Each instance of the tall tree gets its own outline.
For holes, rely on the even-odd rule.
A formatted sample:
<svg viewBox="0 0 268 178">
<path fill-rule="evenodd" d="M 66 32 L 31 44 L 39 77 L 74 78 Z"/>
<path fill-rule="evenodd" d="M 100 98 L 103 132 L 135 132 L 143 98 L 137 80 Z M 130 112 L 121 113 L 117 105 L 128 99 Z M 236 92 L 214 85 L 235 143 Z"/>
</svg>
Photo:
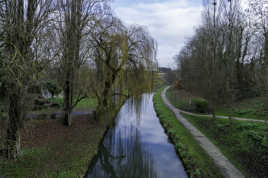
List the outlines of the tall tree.
<svg viewBox="0 0 268 178">
<path fill-rule="evenodd" d="M 254 76 L 252 77 L 245 71 L 248 70 L 248 64 L 250 60 L 249 49 L 249 45 L 252 44 L 252 33 L 246 18 L 240 6 L 240 1 L 229 1 L 219 0 L 207 6 L 203 13 L 203 23 L 196 31 L 195 35 L 188 41 L 186 45 L 180 53 L 177 60 L 179 60 L 181 77 L 186 88 L 191 91 L 200 95 L 209 101 L 213 112 L 215 104 L 224 102 L 231 103 L 236 98 L 243 97 L 253 88 L 255 83 Z"/>
<path fill-rule="evenodd" d="M 101 2 L 105 2 L 105 0 L 59 0 L 57 5 L 58 11 L 59 24 L 57 24 L 58 28 L 58 36 L 60 39 L 60 43 L 59 47 L 61 52 L 60 53 L 59 61 L 61 68 L 61 75 L 64 94 L 64 124 L 71 127 L 72 121 L 71 114 L 73 109 L 78 103 L 78 102 L 87 97 L 86 93 L 83 93 L 79 86 L 75 85 L 79 72 L 80 67 L 85 63 L 86 59 L 84 53 L 84 47 L 82 41 L 86 34 L 85 33 L 86 29 L 93 18 L 98 13 L 99 6 L 102 6 Z"/>
<path fill-rule="evenodd" d="M 35 50 L 42 37 L 40 34 L 43 34 L 43 30 L 48 23 L 49 15 L 52 10 L 52 0 L 8 0 L 10 1 L 5 0 L 0 2 L 1 3 L 0 14 L 0 20 L 2 28 L 1 35 L 1 45 L 3 48 L 3 64 L 5 71 L 5 77 L 8 89 L 7 88 L 7 93 L 9 101 L 9 109 L 8 113 L 9 119 L 7 133 L 7 157 L 10 159 L 15 159 L 20 151 L 20 127 L 23 121 L 23 116 L 25 112 L 25 105 L 27 93 L 29 88 L 33 83 L 36 77 L 40 60 L 36 58 Z"/>
</svg>

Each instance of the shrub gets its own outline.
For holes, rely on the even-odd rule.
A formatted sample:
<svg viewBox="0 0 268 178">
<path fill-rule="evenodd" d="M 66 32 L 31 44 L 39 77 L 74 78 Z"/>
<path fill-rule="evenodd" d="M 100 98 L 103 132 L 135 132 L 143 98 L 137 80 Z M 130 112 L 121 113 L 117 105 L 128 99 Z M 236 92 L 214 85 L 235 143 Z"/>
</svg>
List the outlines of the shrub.
<svg viewBox="0 0 268 178">
<path fill-rule="evenodd" d="M 194 108 L 195 111 L 199 113 L 208 113 L 209 111 L 209 106 L 208 101 L 202 98 L 195 98 L 193 99 L 192 100 L 192 104 Z"/>
<path fill-rule="evenodd" d="M 56 95 L 60 94 L 62 90 L 58 85 L 56 81 L 50 80 L 52 81 L 49 81 L 45 82 L 43 88 L 44 86 L 44 89 L 48 90 L 52 97 L 53 99 L 55 94 Z"/>
</svg>

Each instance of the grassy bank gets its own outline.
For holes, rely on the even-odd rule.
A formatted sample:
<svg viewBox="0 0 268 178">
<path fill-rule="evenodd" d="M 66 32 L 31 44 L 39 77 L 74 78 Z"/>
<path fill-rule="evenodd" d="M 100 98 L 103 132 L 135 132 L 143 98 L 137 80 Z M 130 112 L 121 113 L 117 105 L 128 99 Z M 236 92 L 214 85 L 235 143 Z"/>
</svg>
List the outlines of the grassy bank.
<svg viewBox="0 0 268 178">
<path fill-rule="evenodd" d="M 72 127 L 64 127 L 61 122 L 57 120 L 40 120 L 30 121 L 26 123 L 25 128 L 22 132 L 22 154 L 17 161 L 8 161 L 0 158 L 0 175 L 8 177 L 60 177 L 64 178 L 79 177 L 83 176 L 87 170 L 89 163 L 96 153 L 98 149 L 98 145 L 102 138 L 106 130 L 106 126 L 95 123 L 96 122 L 85 117 L 80 117 L 74 118 Z"/>
<path fill-rule="evenodd" d="M 216 178 L 223 177 L 217 168 L 212 160 L 207 154 L 199 145 L 198 143 L 193 137 L 188 130 L 181 125 L 177 120 L 175 114 L 167 108 L 162 100 L 160 93 L 160 89 L 154 96 L 154 103 L 155 109 L 159 118 L 169 137 L 174 144 L 176 150 L 185 166 L 187 172 L 190 177 L 202 178 L 206 177 L 207 178 L 211 177 L 212 178 Z"/>
<path fill-rule="evenodd" d="M 213 142 L 224 154 L 237 167 L 248 177 L 257 177 L 261 178 L 268 177 L 268 125 L 263 123 L 257 123 L 241 121 L 233 121 L 231 128 L 228 120 L 217 119 L 217 120 L 213 122 L 211 118 L 191 116 L 183 114 L 184 116 Z"/>
<path fill-rule="evenodd" d="M 228 113 L 232 113 L 232 116 L 238 117 L 251 118 L 255 119 L 268 120 L 268 112 L 267 108 L 268 104 L 268 96 L 262 96 L 260 97 L 250 98 L 242 100 L 233 104 L 235 106 L 232 108 L 224 106 L 220 106 L 216 108 L 216 114 L 219 115 L 228 115 Z"/>
<path fill-rule="evenodd" d="M 154 91 L 157 91 L 161 88 L 167 85 L 167 83 L 165 79 L 164 80 L 164 75 L 159 73 L 160 72 L 156 72 L 155 74 L 154 72 L 154 76 L 153 87 Z"/>
<path fill-rule="evenodd" d="M 171 87 L 167 90 L 166 95 L 169 100 L 173 105 L 174 106 L 180 109 L 187 111 L 192 111 L 193 113 L 192 107 L 190 103 L 190 99 L 193 97 L 189 93 L 184 90 L 177 90 L 172 87 Z"/>
<path fill-rule="evenodd" d="M 268 112 L 267 108 L 268 104 L 268 96 L 260 96 L 262 97 L 257 97 L 244 99 L 236 102 L 232 104 L 234 106 L 231 108 L 224 105 L 218 105 L 216 108 L 216 115 L 228 116 L 230 112 L 233 117 L 250 118 L 264 120 L 268 120 Z M 183 110 L 197 113 L 189 103 L 190 103 L 190 99 L 194 99 L 199 97 L 191 95 L 188 91 L 182 90 L 178 90 L 172 87 L 170 88 L 169 88 L 166 95 L 170 102 L 176 107 Z"/>
</svg>

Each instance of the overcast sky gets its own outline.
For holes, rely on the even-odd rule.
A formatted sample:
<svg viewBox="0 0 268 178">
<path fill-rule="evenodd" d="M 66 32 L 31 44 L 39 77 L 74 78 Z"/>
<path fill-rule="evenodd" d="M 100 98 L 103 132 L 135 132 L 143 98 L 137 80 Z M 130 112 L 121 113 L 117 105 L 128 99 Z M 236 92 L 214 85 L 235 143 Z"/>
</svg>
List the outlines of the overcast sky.
<svg viewBox="0 0 268 178">
<path fill-rule="evenodd" d="M 123 20 L 126 25 L 135 24 L 146 26 L 149 31 L 153 37 L 157 40 L 158 46 L 158 57 L 159 65 L 169 67 L 176 67 L 172 56 L 176 55 L 184 44 L 185 40 L 193 35 L 194 31 L 194 28 L 199 26 L 201 22 L 202 0 L 114 0 L 112 7 L 116 15 Z"/>
</svg>

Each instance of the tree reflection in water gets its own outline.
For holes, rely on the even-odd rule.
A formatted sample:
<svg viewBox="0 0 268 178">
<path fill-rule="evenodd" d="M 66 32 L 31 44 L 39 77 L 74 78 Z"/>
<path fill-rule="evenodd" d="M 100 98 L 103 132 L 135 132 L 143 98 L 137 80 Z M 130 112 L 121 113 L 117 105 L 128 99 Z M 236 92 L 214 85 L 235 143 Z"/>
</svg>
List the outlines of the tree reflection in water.
<svg viewBox="0 0 268 178">
<path fill-rule="evenodd" d="M 126 102 L 121 109 L 117 117 L 115 127 L 110 129 L 106 135 L 101 149 L 96 157 L 89 170 L 86 177 L 91 178 L 179 178 L 187 178 L 187 175 L 181 162 L 177 156 L 173 145 L 169 141 L 167 136 L 158 119 L 154 110 L 153 101 L 153 94 L 145 94 L 141 97 L 135 97 L 135 99 L 131 99 Z"/>
<path fill-rule="evenodd" d="M 94 161 L 92 163 L 87 175 L 88 178 L 157 178 L 156 170 L 155 172 L 154 168 L 155 168 L 151 154 L 147 151 L 143 149 L 138 127 L 140 124 L 142 110 L 146 107 L 148 99 L 147 99 L 145 94 L 143 97 L 136 97 L 128 100 L 124 107 L 118 115 L 117 123 L 115 128 L 109 130 L 106 136 L 98 154 Z"/>
<path fill-rule="evenodd" d="M 117 132 L 115 129 L 108 133 L 106 139 L 103 144 L 95 162 L 92 169 L 88 171 L 87 177 L 90 178 L 157 178 L 157 174 L 154 170 L 153 159 L 149 153 L 142 149 L 139 133 L 137 128 L 131 126 L 131 128 L 124 127 L 124 128 Z M 125 135 L 131 133 L 129 132 L 133 133 L 126 138 Z"/>
</svg>

